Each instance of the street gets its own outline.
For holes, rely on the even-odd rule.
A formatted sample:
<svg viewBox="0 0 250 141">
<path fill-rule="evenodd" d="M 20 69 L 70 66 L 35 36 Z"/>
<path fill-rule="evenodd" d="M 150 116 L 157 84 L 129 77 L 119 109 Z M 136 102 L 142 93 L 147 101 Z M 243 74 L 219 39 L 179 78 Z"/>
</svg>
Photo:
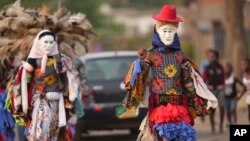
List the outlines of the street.
<svg viewBox="0 0 250 141">
<path fill-rule="evenodd" d="M 218 122 L 219 117 L 218 110 L 216 112 L 216 121 L 217 127 L 216 125 L 217 132 L 215 133 L 211 133 L 210 127 L 209 118 L 208 116 L 205 117 L 205 121 L 203 123 L 202 120 L 200 118 L 196 118 L 195 123 L 195 127 L 197 131 L 197 141 L 229 141 L 229 129 L 227 126 L 227 121 L 225 116 L 225 120 L 224 133 L 218 133 Z M 90 135 L 82 134 L 82 141 L 111 141 L 109 140 L 116 141 L 135 141 L 137 136 L 136 134 L 130 135 L 130 134 L 128 130 L 115 130 L 113 131 L 92 131 L 91 130 Z M 244 105 L 242 107 L 238 109 L 238 114 L 237 112 L 238 118 L 238 124 L 247 124 L 247 115 L 246 106 L 245 108 Z"/>
</svg>

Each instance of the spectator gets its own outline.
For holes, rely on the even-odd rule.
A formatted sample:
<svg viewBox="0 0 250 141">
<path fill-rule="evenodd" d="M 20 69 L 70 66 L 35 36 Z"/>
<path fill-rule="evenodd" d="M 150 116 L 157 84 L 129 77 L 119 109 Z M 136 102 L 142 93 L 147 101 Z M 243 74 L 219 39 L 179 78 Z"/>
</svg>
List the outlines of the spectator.
<svg viewBox="0 0 250 141">
<path fill-rule="evenodd" d="M 237 121 L 237 115 L 236 111 L 237 103 L 237 94 L 238 90 L 237 89 L 237 85 L 244 87 L 244 89 L 241 93 L 242 96 L 245 93 L 246 89 L 243 83 L 233 75 L 233 69 L 232 65 L 228 62 L 224 65 L 225 75 L 226 75 L 225 86 L 225 92 L 224 90 L 225 98 L 225 110 L 227 114 L 227 117 L 229 124 L 232 123 L 236 123 Z"/>
<path fill-rule="evenodd" d="M 202 75 L 204 80 L 208 87 L 213 93 L 217 98 L 219 103 L 220 117 L 220 132 L 223 132 L 224 113 L 223 104 L 224 106 L 224 94 L 223 94 L 225 79 L 224 70 L 222 66 L 219 62 L 219 55 L 218 51 L 214 50 L 209 50 L 208 57 L 209 61 L 209 65 L 204 69 L 204 71 Z M 215 132 L 215 126 L 214 117 L 215 113 L 214 113 L 210 115 L 210 120 L 211 124 L 212 132 Z"/>
<path fill-rule="evenodd" d="M 206 58 L 206 59 L 202 61 L 199 69 L 200 73 L 203 74 L 204 73 L 204 69 L 209 65 L 209 56 L 210 50 L 207 50 L 205 54 Z"/>
<path fill-rule="evenodd" d="M 246 93 L 247 95 L 246 102 L 248 106 L 248 119 L 250 124 L 250 59 L 248 58 L 246 59 L 244 59 L 241 63 L 242 68 L 243 72 L 243 83 L 245 86 L 247 91 Z M 240 98 L 243 94 L 239 97 Z"/>
<path fill-rule="evenodd" d="M 200 74 L 203 74 L 204 73 L 204 69 L 209 65 L 209 54 L 210 50 L 207 50 L 205 53 L 205 58 L 206 56 L 205 60 L 202 61 L 199 69 Z M 203 116 L 200 117 L 202 122 L 206 121 L 205 120 L 205 117 Z"/>
</svg>

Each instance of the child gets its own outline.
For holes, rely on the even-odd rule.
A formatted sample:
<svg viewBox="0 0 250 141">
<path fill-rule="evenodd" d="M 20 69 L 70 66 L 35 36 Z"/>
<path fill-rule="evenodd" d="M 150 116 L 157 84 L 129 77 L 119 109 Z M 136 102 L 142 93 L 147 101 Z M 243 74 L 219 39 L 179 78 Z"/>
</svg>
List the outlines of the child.
<svg viewBox="0 0 250 141">
<path fill-rule="evenodd" d="M 242 82 L 238 79 L 234 77 L 233 73 L 233 69 L 231 64 L 227 62 L 224 67 L 226 77 L 225 84 L 225 92 L 224 90 L 225 98 L 225 110 L 227 114 L 227 117 L 229 124 L 232 123 L 236 123 L 237 121 L 236 106 L 237 108 L 237 84 L 243 87 L 244 87 L 244 89 L 241 94 L 241 95 L 245 93 L 246 89 Z"/>
<path fill-rule="evenodd" d="M 245 86 L 247 90 L 246 93 L 247 95 L 246 102 L 248 106 L 248 119 L 250 123 L 250 59 L 246 58 L 248 59 L 244 59 L 241 63 L 242 68 L 243 72 L 243 83 Z M 240 98 L 243 94 L 239 97 Z"/>
</svg>

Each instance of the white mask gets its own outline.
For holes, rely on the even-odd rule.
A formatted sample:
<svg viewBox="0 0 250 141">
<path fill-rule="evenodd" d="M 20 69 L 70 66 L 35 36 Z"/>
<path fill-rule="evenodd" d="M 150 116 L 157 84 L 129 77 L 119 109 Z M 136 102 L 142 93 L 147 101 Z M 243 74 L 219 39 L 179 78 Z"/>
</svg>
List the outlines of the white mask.
<svg viewBox="0 0 250 141">
<path fill-rule="evenodd" d="M 175 25 L 169 24 L 165 24 L 167 25 L 161 26 L 161 27 L 157 29 L 157 33 L 159 34 L 160 39 L 164 45 L 169 46 L 173 43 L 175 35 L 177 31 L 177 27 L 173 26 Z"/>
<path fill-rule="evenodd" d="M 40 45 L 41 48 L 44 52 L 45 53 L 49 55 L 50 54 L 51 54 L 54 49 L 55 45 L 55 41 L 53 36 L 49 35 L 45 35 L 47 36 L 43 36 L 40 40 L 41 47 Z"/>
</svg>

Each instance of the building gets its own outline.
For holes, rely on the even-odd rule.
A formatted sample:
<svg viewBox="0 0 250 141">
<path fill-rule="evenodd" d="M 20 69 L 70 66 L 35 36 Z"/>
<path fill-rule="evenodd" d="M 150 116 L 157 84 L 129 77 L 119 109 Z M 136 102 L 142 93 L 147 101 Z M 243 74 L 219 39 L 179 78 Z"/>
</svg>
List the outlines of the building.
<svg viewBox="0 0 250 141">
<path fill-rule="evenodd" d="M 227 57 L 230 57 L 226 54 L 230 51 L 227 47 L 227 36 L 226 32 L 227 26 L 227 18 L 225 6 L 225 0 L 196 0 L 188 5 L 188 8 L 189 12 L 183 13 L 186 18 L 187 28 L 188 31 L 186 32 L 188 35 L 185 35 L 190 39 L 188 39 L 194 46 L 194 53 L 196 54 L 195 59 L 199 61 L 205 59 L 205 51 L 208 49 L 213 48 L 218 50 Z M 249 0 L 245 2 L 244 9 L 244 21 L 245 29 L 248 41 L 248 45 L 250 42 L 250 15 L 246 13 L 250 13 L 250 2 Z"/>
</svg>

